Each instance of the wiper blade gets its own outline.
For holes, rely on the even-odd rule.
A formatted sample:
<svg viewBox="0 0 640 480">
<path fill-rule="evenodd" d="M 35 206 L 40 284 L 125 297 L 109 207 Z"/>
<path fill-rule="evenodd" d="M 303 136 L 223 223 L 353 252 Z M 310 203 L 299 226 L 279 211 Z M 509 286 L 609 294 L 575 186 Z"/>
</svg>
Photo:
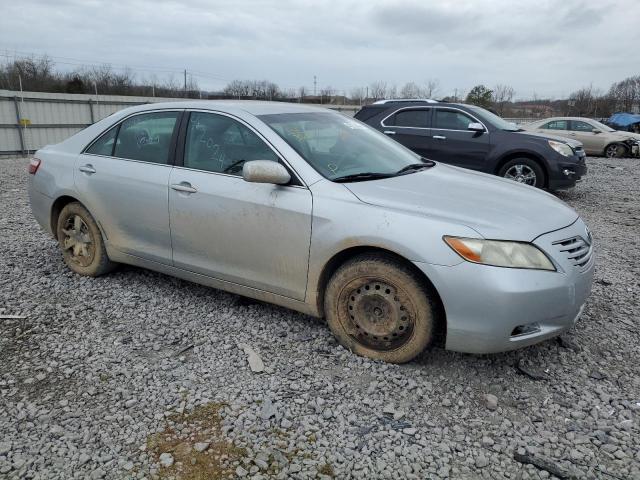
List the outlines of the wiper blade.
<svg viewBox="0 0 640 480">
<path fill-rule="evenodd" d="M 409 173 L 420 170 L 433 167 L 435 164 L 435 162 L 428 160 L 424 159 L 423 163 L 410 164 L 397 171 L 395 175 L 399 175 Z"/>
<path fill-rule="evenodd" d="M 395 173 L 388 173 L 366 172 L 361 173 L 353 174 L 337 177 L 332 179 L 332 181 L 337 182 L 342 182 L 361 181 L 386 178 L 392 177 L 396 175 Z"/>
</svg>

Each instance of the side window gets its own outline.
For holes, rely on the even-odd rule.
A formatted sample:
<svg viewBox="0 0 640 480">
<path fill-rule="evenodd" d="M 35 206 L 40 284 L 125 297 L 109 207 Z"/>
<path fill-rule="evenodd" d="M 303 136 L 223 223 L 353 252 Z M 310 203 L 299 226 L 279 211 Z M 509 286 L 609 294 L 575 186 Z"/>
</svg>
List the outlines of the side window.
<svg viewBox="0 0 640 480">
<path fill-rule="evenodd" d="M 86 150 L 86 153 L 98 155 L 108 156 L 112 156 L 113 152 L 113 149 L 118 128 L 119 127 L 115 126 L 105 133 Z"/>
<path fill-rule="evenodd" d="M 146 114 L 136 115 L 127 119 L 121 124 L 114 151 L 114 156 L 129 159 L 161 164 L 168 164 L 172 135 L 175 127 L 179 112 L 158 112 Z"/>
<path fill-rule="evenodd" d="M 408 109 L 398 111 L 395 115 L 395 126 L 404 127 L 425 128 L 429 128 L 429 122 L 430 110 L 426 109 L 416 109 L 414 110 Z"/>
<path fill-rule="evenodd" d="M 437 129 L 460 130 L 467 130 L 469 123 L 476 122 L 473 118 L 461 112 L 453 110 L 436 109 L 435 116 L 434 125 L 433 127 Z"/>
<path fill-rule="evenodd" d="M 278 162 L 279 158 L 269 146 L 252 131 L 241 123 L 223 115 L 193 112 L 190 116 L 186 137 L 184 160 L 184 167 L 219 173 L 225 173 L 240 176 L 244 162 L 254 160 L 269 160 Z"/>
<path fill-rule="evenodd" d="M 565 120 L 555 120 L 557 121 L 548 122 L 540 128 L 555 130 L 568 130 L 567 125 L 567 121 Z"/>
<path fill-rule="evenodd" d="M 582 121 L 571 121 L 571 129 L 572 131 L 583 132 L 591 132 L 593 131 L 593 127 L 587 123 Z"/>
</svg>

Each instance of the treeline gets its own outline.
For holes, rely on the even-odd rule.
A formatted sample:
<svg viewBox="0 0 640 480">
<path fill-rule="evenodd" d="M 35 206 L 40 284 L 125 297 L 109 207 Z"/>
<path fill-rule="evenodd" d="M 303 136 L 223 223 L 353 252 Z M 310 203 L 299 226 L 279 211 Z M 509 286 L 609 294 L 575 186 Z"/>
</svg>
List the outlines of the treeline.
<svg viewBox="0 0 640 480">
<path fill-rule="evenodd" d="M 443 97 L 440 82 L 434 78 L 419 82 L 410 81 L 400 86 L 380 80 L 346 91 L 327 86 L 322 87 L 313 92 L 306 86 L 295 88 L 283 88 L 270 80 L 232 80 L 220 92 L 202 92 L 193 76 L 188 76 L 186 83 L 171 77 L 159 81 L 155 76 L 140 79 L 130 70 L 114 70 L 110 65 L 85 67 L 68 72 L 61 72 L 55 69 L 55 62 L 45 56 L 38 58 L 32 57 L 18 58 L 0 65 L 0 89 L 32 91 L 93 94 L 97 90 L 99 94 L 169 97 L 253 99 L 259 100 L 292 101 L 309 103 L 362 105 L 386 98 L 430 98 L 448 101 L 469 103 L 488 108 L 504 117 L 545 117 L 555 115 L 565 115 L 595 117 L 606 117 L 617 111 L 637 111 L 640 107 L 640 75 L 630 77 L 615 83 L 606 91 L 589 86 L 573 92 L 568 99 L 559 100 L 541 99 L 534 94 L 531 100 L 514 101 L 515 91 L 510 85 L 498 84 L 490 88 L 484 85 L 477 85 L 467 92 L 460 90 L 449 90 L 450 95 Z"/>
<path fill-rule="evenodd" d="M 15 59 L 0 66 L 0 89 L 42 92 L 73 93 L 93 94 L 97 91 L 99 95 L 116 95 L 199 98 L 200 94 L 197 82 L 191 77 L 187 77 L 186 90 L 184 83 L 171 78 L 158 81 L 153 77 L 139 80 L 131 70 L 116 71 L 109 65 L 85 67 L 69 72 L 60 72 L 55 69 L 55 62 L 45 56 L 38 58 L 32 57 Z"/>
</svg>

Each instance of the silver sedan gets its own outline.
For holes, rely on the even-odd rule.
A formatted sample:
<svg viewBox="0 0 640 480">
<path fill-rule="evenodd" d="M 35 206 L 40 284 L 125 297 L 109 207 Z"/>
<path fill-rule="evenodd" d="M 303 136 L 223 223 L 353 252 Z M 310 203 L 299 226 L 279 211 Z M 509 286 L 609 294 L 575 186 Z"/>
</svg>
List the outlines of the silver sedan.
<svg viewBox="0 0 640 480">
<path fill-rule="evenodd" d="M 420 353 L 441 333 L 449 350 L 478 353 L 498 352 L 527 346 L 562 333 L 578 320 L 591 288 L 594 266 L 591 234 L 576 212 L 551 195 L 528 186 L 424 159 L 356 120 L 320 108 L 284 103 L 219 101 L 199 101 L 146 105 L 122 110 L 60 143 L 39 150 L 29 164 L 29 190 L 33 214 L 41 226 L 58 240 L 65 263 L 77 274 L 96 276 L 107 273 L 119 263 L 132 264 L 325 318 L 340 343 L 357 354 L 392 362 L 407 362 Z"/>
</svg>

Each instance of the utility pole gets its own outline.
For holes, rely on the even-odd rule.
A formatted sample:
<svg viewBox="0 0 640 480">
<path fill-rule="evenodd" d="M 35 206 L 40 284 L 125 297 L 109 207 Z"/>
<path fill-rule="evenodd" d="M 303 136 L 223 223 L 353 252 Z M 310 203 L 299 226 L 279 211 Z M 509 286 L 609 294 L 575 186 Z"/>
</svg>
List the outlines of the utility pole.
<svg viewBox="0 0 640 480">
<path fill-rule="evenodd" d="M 368 90 L 369 92 L 369 88 L 367 85 L 366 90 L 365 102 L 366 102 L 369 96 Z"/>
<path fill-rule="evenodd" d="M 317 78 L 314 74 L 314 96 L 317 96 Z"/>
<path fill-rule="evenodd" d="M 184 73 L 184 97 L 188 96 L 187 95 L 187 71 L 185 68 Z"/>
</svg>

